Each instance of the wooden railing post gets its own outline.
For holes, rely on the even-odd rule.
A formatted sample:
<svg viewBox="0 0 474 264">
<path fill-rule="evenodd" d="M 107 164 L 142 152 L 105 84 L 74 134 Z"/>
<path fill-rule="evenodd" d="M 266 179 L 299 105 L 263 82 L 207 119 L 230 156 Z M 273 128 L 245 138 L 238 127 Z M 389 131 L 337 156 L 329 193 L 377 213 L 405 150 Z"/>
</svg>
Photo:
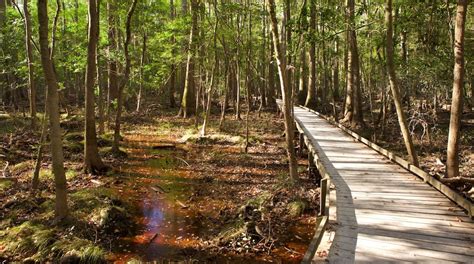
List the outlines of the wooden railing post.
<svg viewBox="0 0 474 264">
<path fill-rule="evenodd" d="M 320 190 L 320 216 L 328 216 L 329 214 L 329 208 L 327 203 L 327 199 L 329 195 L 329 185 L 328 178 L 323 178 L 325 179 L 321 179 Z"/>
<path fill-rule="evenodd" d="M 304 138 L 304 133 L 300 133 L 299 136 L 299 156 L 302 157 L 303 155 L 305 145 Z"/>
</svg>

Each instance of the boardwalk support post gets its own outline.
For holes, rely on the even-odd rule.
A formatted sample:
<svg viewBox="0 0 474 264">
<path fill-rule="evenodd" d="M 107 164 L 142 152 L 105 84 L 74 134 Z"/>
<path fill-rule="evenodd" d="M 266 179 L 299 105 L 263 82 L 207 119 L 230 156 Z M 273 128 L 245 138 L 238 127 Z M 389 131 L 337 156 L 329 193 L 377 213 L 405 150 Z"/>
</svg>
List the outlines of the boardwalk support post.
<svg viewBox="0 0 474 264">
<path fill-rule="evenodd" d="M 325 179 L 321 179 L 320 188 L 320 216 L 329 216 L 329 205 L 328 201 L 329 195 L 329 179 L 327 178 L 323 178 Z"/>
<path fill-rule="evenodd" d="M 302 157 L 303 155 L 305 145 L 304 138 L 304 133 L 299 133 L 299 140 L 298 144 L 299 148 L 299 156 Z"/>
</svg>

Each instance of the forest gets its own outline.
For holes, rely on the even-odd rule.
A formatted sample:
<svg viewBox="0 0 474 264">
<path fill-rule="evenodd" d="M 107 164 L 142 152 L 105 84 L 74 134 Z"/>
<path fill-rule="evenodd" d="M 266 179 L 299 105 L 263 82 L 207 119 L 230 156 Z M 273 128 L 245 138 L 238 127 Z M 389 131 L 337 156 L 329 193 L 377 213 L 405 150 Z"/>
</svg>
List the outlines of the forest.
<svg viewBox="0 0 474 264">
<path fill-rule="evenodd" d="M 410 168 L 415 168 L 441 186 L 425 180 L 423 184 L 454 194 L 472 207 L 474 191 L 474 5 L 470 0 L 54 0 L 0 0 L 0 263 L 7 263 L 203 263 L 301 263 L 314 240 L 325 206 L 326 190 L 340 190 L 335 179 L 328 187 L 322 179 L 333 177 L 325 162 L 319 146 L 326 146 L 311 130 L 295 119 L 299 109 L 313 113 L 356 134 L 380 148 L 398 157 Z M 324 259 L 331 251 L 319 250 L 315 256 Z M 472 223 L 472 211 L 466 209 L 471 219 L 458 221 L 460 225 Z M 406 191 L 407 199 L 416 199 L 418 194 Z M 448 196 L 445 200 L 459 204 L 459 200 Z M 328 133 L 321 137 L 330 139 L 334 134 Z"/>
</svg>

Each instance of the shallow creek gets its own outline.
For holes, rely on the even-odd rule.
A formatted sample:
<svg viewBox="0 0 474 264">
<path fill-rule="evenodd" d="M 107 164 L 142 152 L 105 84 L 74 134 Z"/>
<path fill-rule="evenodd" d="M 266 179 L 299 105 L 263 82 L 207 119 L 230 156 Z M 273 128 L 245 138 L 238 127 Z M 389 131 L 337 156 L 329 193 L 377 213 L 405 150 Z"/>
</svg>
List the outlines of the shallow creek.
<svg viewBox="0 0 474 264">
<path fill-rule="evenodd" d="M 219 227 L 204 226 L 202 222 L 202 214 L 188 200 L 193 191 L 203 186 L 198 181 L 198 174 L 188 167 L 188 162 L 181 157 L 186 156 L 186 146 L 173 146 L 158 136 L 144 135 L 127 135 L 125 142 L 125 149 L 129 156 L 129 162 L 114 169 L 121 174 L 120 183 L 115 186 L 122 199 L 126 199 L 138 206 L 139 210 L 134 219 L 139 226 L 139 231 L 137 235 L 130 237 L 124 237 L 114 245 L 113 254 L 109 260 L 118 263 L 126 263 L 131 260 L 136 260 L 148 262 L 155 261 L 169 263 L 299 263 L 309 243 L 308 225 L 299 225 L 291 230 L 299 239 L 289 240 L 286 247 L 274 249 L 270 255 L 264 255 L 256 259 L 238 255 L 222 256 L 216 253 L 207 252 L 200 247 L 203 239 L 210 234 L 210 229 Z M 209 205 L 208 211 L 216 210 L 213 206 Z"/>
</svg>

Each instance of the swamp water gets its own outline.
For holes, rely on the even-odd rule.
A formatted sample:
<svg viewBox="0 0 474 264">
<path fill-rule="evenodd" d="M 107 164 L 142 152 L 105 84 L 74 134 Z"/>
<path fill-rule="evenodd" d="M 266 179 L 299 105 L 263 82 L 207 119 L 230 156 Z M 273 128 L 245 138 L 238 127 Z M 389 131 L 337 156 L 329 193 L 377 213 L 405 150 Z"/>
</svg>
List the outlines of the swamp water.
<svg viewBox="0 0 474 264">
<path fill-rule="evenodd" d="M 163 143 L 163 139 L 158 136 L 144 135 L 128 135 L 126 139 L 126 150 L 129 156 L 130 162 L 114 169 L 120 173 L 120 184 L 113 187 L 120 195 L 121 199 L 128 200 L 140 209 L 133 217 L 138 226 L 138 231 L 135 236 L 123 237 L 113 245 L 113 253 L 108 260 L 115 263 L 135 263 L 146 262 L 169 263 L 299 263 L 312 237 L 307 234 L 310 226 L 305 225 L 297 226 L 291 230 L 300 239 L 293 239 L 286 244 L 292 248 L 285 247 L 273 249 L 270 255 L 263 255 L 256 258 L 243 255 L 228 255 L 224 256 L 214 252 L 208 252 L 201 247 L 203 240 L 210 235 L 212 228 L 220 228 L 220 226 L 205 226 L 202 220 L 204 216 L 192 206 L 192 202 L 188 205 L 188 200 L 193 191 L 206 185 L 199 183 L 198 174 L 190 169 L 188 162 L 178 156 L 186 156 L 187 149 Z M 214 206 L 208 206 L 205 211 L 215 210 Z"/>
</svg>

